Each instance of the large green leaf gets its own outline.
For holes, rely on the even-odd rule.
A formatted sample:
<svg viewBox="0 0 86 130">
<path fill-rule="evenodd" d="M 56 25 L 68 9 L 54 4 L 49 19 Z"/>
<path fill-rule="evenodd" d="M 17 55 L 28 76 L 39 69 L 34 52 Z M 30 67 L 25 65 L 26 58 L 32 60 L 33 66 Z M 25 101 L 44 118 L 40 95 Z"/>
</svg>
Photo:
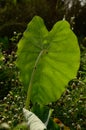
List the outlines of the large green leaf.
<svg viewBox="0 0 86 130">
<path fill-rule="evenodd" d="M 37 102 L 41 104 L 47 104 L 50 102 L 57 100 L 61 95 L 65 89 L 65 87 L 70 80 L 74 78 L 79 67 L 80 57 L 80 53 L 78 44 L 77 39 L 75 35 L 70 28 L 70 26 L 68 22 L 66 21 L 60 21 L 55 24 L 50 32 L 47 30 L 45 25 L 43 21 L 39 16 L 35 16 L 29 24 L 25 32 L 24 33 L 23 37 L 20 41 L 18 45 L 18 49 L 17 53 L 18 55 L 17 64 L 20 69 L 21 73 L 21 79 L 27 91 L 29 84 L 32 85 L 31 96 L 32 103 L 33 102 Z"/>
</svg>

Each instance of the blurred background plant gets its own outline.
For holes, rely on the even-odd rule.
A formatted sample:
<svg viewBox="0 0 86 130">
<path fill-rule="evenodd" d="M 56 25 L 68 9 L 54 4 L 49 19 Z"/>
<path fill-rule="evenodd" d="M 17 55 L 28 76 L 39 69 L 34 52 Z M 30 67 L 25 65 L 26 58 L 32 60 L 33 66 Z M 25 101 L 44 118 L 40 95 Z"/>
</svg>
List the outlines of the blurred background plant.
<svg viewBox="0 0 86 130">
<path fill-rule="evenodd" d="M 15 34 L 9 41 L 7 37 L 1 38 L 0 39 L 0 43 L 2 58 L 2 63 L 0 65 L 0 99 L 2 99 L 8 94 L 11 89 L 12 88 L 19 86 L 18 72 L 14 62 L 15 62 L 15 61 L 17 57 L 15 53 L 16 48 L 16 44 L 13 42 L 16 42 L 18 39 L 19 33 L 16 37 Z M 9 44 L 10 41 L 10 46 Z"/>
</svg>

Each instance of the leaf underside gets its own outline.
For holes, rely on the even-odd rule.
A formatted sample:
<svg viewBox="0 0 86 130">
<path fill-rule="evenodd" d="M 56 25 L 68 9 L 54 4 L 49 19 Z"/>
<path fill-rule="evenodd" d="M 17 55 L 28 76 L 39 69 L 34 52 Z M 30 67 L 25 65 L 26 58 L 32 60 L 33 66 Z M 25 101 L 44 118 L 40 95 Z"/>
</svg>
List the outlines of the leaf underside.
<svg viewBox="0 0 86 130">
<path fill-rule="evenodd" d="M 44 23 L 43 19 L 36 15 L 28 25 L 26 31 L 25 31 L 23 36 L 19 42 L 18 45 L 18 50 L 17 52 L 18 58 L 16 62 L 17 65 L 20 69 L 21 75 L 21 79 L 25 87 L 26 91 L 28 91 L 27 90 L 33 74 L 33 71 L 35 71 L 33 80 L 32 81 L 32 86 L 31 99 L 33 103 L 38 102 L 36 103 L 43 104 L 47 104 L 53 101 L 56 101 L 61 95 L 65 89 L 65 87 L 71 79 L 73 79 L 76 75 L 76 73 L 79 67 L 80 59 L 80 53 L 78 44 L 77 39 L 75 35 L 70 28 L 70 26 L 68 22 L 66 21 L 60 21 L 55 24 L 50 32 L 47 29 Z M 39 59 L 38 58 L 40 54 L 41 52 L 41 55 Z"/>
</svg>

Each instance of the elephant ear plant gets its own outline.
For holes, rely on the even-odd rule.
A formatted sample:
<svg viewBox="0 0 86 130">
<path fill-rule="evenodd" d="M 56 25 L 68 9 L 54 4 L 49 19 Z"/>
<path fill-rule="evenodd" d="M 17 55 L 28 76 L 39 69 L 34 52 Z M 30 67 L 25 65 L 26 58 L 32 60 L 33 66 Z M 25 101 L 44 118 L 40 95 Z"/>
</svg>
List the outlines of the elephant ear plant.
<svg viewBox="0 0 86 130">
<path fill-rule="evenodd" d="M 16 64 L 20 70 L 20 77 L 24 86 L 24 88 L 27 93 L 27 98 L 25 104 L 25 108 L 23 109 L 25 117 L 27 119 L 30 130 L 39 130 L 48 129 L 46 123 L 44 124 L 34 113 L 30 111 L 30 100 L 32 103 L 34 107 L 36 103 L 37 104 L 41 107 L 41 106 L 45 106 L 54 101 L 55 101 L 60 98 L 61 94 L 65 91 L 65 87 L 71 79 L 73 79 L 76 75 L 77 71 L 79 67 L 80 59 L 80 52 L 76 36 L 70 28 L 70 26 L 68 22 L 64 20 L 57 22 L 50 31 L 48 31 L 44 23 L 43 19 L 38 16 L 35 16 L 28 25 L 21 39 L 18 44 L 18 48 L 17 53 L 18 57 L 16 63 Z M 51 109 L 49 111 L 48 118 L 50 118 L 49 115 L 51 112 L 52 114 Z M 32 118 L 30 117 L 33 116 Z"/>
</svg>

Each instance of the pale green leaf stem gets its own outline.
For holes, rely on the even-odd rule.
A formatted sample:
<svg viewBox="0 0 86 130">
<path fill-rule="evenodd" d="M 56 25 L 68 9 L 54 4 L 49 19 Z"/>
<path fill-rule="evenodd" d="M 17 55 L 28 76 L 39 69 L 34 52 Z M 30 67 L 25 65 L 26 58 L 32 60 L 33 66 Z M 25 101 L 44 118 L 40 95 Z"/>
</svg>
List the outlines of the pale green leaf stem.
<svg viewBox="0 0 86 130">
<path fill-rule="evenodd" d="M 39 61 L 41 56 L 44 52 L 44 50 L 41 50 L 41 51 L 38 56 L 33 69 L 30 81 L 28 89 L 26 103 L 25 104 L 25 108 L 28 109 L 29 109 L 30 105 L 31 93 L 32 89 L 32 85 L 34 77 L 36 71 L 37 65 Z"/>
</svg>

